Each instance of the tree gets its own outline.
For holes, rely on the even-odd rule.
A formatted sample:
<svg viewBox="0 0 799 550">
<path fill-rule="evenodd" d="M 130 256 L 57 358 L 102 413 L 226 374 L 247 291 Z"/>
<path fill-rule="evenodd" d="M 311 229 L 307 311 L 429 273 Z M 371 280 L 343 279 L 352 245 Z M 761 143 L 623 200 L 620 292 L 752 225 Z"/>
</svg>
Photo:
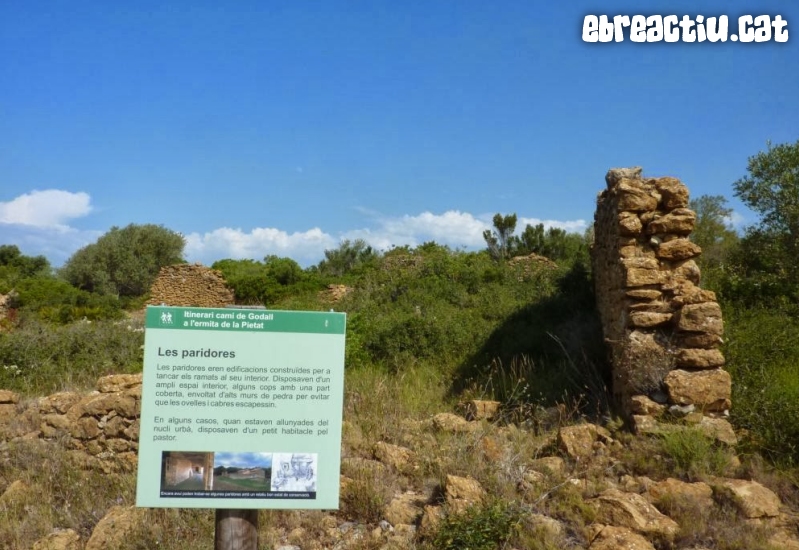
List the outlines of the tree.
<svg viewBox="0 0 799 550">
<path fill-rule="evenodd" d="M 744 276 L 764 276 L 774 284 L 769 287 L 795 299 L 799 298 L 799 141 L 793 144 L 783 144 L 776 146 L 767 143 L 767 150 L 749 158 L 747 170 L 750 174 L 733 183 L 736 196 L 750 208 L 761 216 L 759 224 L 748 228 L 741 244 L 746 253 L 739 256 Z"/>
<path fill-rule="evenodd" d="M 379 257 L 378 253 L 362 239 L 356 239 L 355 241 L 345 240 L 341 242 L 338 248 L 325 250 L 325 259 L 321 261 L 318 267 L 319 272 L 326 275 L 341 276 L 350 272 L 360 267 L 374 263 Z"/>
<path fill-rule="evenodd" d="M 142 225 L 131 224 L 123 228 L 114 226 L 94 243 L 80 249 L 69 258 L 59 273 L 75 287 L 97 293 L 132 297 L 144 295 L 148 292 L 161 267 L 184 262 L 182 255 L 185 244 L 185 240 L 183 236 L 162 226 L 150 224 Z"/>
<path fill-rule="evenodd" d="M 51 276 L 51 267 L 47 259 L 43 256 L 37 256 L 33 257 L 23 255 L 20 250 L 16 245 L 0 245 L 0 293 L 9 291 L 22 280 L 32 277 Z"/>
<path fill-rule="evenodd" d="M 539 223 L 535 226 L 528 224 L 519 237 L 514 237 L 514 252 L 521 255 L 525 255 L 534 253 L 556 261 L 563 260 L 575 260 L 582 259 L 587 262 L 589 235 L 570 233 L 563 229 L 551 227 L 545 231 L 543 223 Z"/>
<path fill-rule="evenodd" d="M 514 243 L 514 234 L 517 222 L 517 216 L 515 213 L 504 217 L 498 212 L 493 218 L 493 222 L 494 230 L 484 230 L 483 237 L 487 244 L 489 252 L 495 260 L 501 260 L 508 259 L 512 254 L 512 250 Z"/>
<path fill-rule="evenodd" d="M 750 208 L 761 215 L 761 228 L 791 237 L 791 245 L 796 247 L 796 242 L 799 237 L 799 140 L 794 144 L 784 144 L 772 147 L 771 142 L 767 143 L 767 150 L 749 158 L 747 171 L 751 174 L 740 179 L 734 183 L 735 195 Z"/>
<path fill-rule="evenodd" d="M 690 201 L 689 208 L 696 213 L 696 223 L 690 239 L 702 248 L 702 255 L 698 258 L 703 272 L 707 269 L 721 268 L 738 242 L 739 236 L 731 226 L 729 220 L 733 212 L 731 208 L 728 208 L 726 198 L 720 195 L 713 196 L 703 195 Z"/>
</svg>

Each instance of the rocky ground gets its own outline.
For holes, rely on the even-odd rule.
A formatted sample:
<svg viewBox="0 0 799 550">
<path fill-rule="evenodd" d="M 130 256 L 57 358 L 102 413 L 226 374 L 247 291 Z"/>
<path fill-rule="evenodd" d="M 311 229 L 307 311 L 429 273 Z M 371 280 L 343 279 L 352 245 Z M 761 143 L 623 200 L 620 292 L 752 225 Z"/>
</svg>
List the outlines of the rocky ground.
<svg viewBox="0 0 799 550">
<path fill-rule="evenodd" d="M 454 548 L 477 531 L 494 527 L 498 518 L 510 518 L 503 548 L 578 548 L 594 550 L 714 549 L 728 548 L 799 549 L 799 517 L 795 489 L 764 474 L 760 482 L 753 479 L 753 468 L 737 456 L 734 447 L 722 442 L 691 456 L 697 464 L 686 464 L 661 445 L 661 434 L 633 436 L 623 429 L 586 423 L 530 427 L 502 422 L 497 402 L 471 401 L 457 414 L 443 412 L 424 419 L 404 420 L 384 430 L 384 440 L 369 440 L 357 415 L 358 395 L 349 395 L 342 436 L 341 510 L 261 512 L 260 547 L 280 550 Z M 210 548 L 212 535 L 204 542 L 183 543 L 173 526 L 177 520 L 161 511 L 133 507 L 141 375 L 121 375 L 101 378 L 96 391 L 86 394 L 66 392 L 24 402 L 11 392 L 0 390 L 0 507 L 8 522 L 25 522 L 25 514 L 46 514 L 38 510 L 35 496 L 49 481 L 32 476 L 21 463 L 20 453 L 58 456 L 76 471 L 122 479 L 127 487 L 108 507 L 94 512 L 97 520 L 62 524 L 42 522 L 24 538 L 4 540 L 6 547 L 45 550 L 95 550 L 117 548 Z M 214 529 L 209 514 L 196 519 L 195 531 Z"/>
</svg>

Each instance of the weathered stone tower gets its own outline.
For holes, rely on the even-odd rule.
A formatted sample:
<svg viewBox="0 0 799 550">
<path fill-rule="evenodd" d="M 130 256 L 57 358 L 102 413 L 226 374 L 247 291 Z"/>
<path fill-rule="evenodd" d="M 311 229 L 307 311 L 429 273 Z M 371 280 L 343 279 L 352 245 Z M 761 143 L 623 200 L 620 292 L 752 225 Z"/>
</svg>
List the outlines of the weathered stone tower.
<svg viewBox="0 0 799 550">
<path fill-rule="evenodd" d="M 723 326 L 720 308 L 713 292 L 700 288 L 700 271 L 694 259 L 702 250 L 687 238 L 695 226 L 696 214 L 688 208 L 689 190 L 675 177 L 642 178 L 640 167 L 610 170 L 606 176 L 607 188 L 598 195 L 595 219 L 595 241 L 591 252 L 598 305 L 606 342 L 612 355 L 614 395 L 637 431 L 648 431 L 657 428 L 656 418 L 667 412 L 707 426 L 727 430 L 728 424 L 718 420 L 729 412 L 731 391 L 731 376 L 722 368 L 725 361 L 720 349 Z"/>
</svg>

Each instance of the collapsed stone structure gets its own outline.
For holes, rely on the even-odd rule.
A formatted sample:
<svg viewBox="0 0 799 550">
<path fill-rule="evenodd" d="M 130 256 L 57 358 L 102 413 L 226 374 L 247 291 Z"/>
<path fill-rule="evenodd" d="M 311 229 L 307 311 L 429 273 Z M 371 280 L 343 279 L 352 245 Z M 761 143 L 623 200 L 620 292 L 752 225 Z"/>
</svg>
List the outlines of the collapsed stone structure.
<svg viewBox="0 0 799 550">
<path fill-rule="evenodd" d="M 137 462 L 142 373 L 104 376 L 98 380 L 96 390 L 87 394 L 70 391 L 61 392 L 33 401 L 22 404 L 18 395 L 8 390 L 0 390 L 0 440 L 39 437 L 45 439 L 60 439 L 70 449 L 74 450 L 87 464 L 96 465 L 104 470 L 118 469 L 134 470 Z"/>
<path fill-rule="evenodd" d="M 591 252 L 597 299 L 605 337 L 612 356 L 613 392 L 636 429 L 646 431 L 656 425 L 653 419 L 667 411 L 707 425 L 718 425 L 717 417 L 726 415 L 731 403 L 731 378 L 723 368 L 725 361 L 720 349 L 723 327 L 721 311 L 713 292 L 700 288 L 700 271 L 694 259 L 701 253 L 701 248 L 687 238 L 695 226 L 696 214 L 688 208 L 689 191 L 677 178 L 642 178 L 640 167 L 610 170 L 606 176 L 607 188 L 598 195 L 595 219 L 595 239 Z"/>
<path fill-rule="evenodd" d="M 151 298 L 147 303 L 151 305 L 159 305 L 164 304 L 180 307 L 225 307 L 235 302 L 234 291 L 228 286 L 220 271 L 197 264 L 179 264 L 163 267 L 151 288 Z"/>
</svg>

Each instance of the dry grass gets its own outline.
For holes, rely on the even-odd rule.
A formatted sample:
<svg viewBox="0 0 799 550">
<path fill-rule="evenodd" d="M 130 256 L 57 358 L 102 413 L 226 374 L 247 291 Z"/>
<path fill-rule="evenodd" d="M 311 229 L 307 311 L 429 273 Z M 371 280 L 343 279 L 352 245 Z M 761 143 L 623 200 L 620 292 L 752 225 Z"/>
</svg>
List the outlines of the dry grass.
<svg viewBox="0 0 799 550">
<path fill-rule="evenodd" d="M 675 476 L 690 482 L 723 473 L 735 450 L 717 445 L 690 431 L 671 437 L 633 437 L 623 431 L 613 432 L 618 443 L 587 462 L 566 461 L 565 473 L 548 473 L 532 483 L 525 478 L 534 459 L 558 454 L 554 431 L 522 429 L 504 423 L 479 422 L 472 431 L 456 432 L 436 429 L 429 417 L 436 413 L 456 410 L 458 404 L 447 397 L 448 382 L 432 368 L 419 367 L 392 376 L 365 369 L 347 372 L 342 474 L 350 480 L 343 489 L 339 511 L 261 511 L 260 516 L 260 548 L 298 545 L 305 550 L 321 550 L 346 540 L 346 548 L 377 549 L 386 544 L 388 533 L 380 535 L 385 508 L 395 496 L 409 490 L 427 497 L 429 503 L 447 509 L 442 488 L 448 475 L 474 477 L 488 493 L 485 503 L 464 516 L 449 515 L 439 531 L 411 541 L 404 547 L 435 549 L 462 547 L 492 548 L 490 541 L 506 541 L 506 547 L 542 550 L 585 548 L 596 510 L 586 502 L 626 475 L 647 476 L 655 481 Z M 135 501 L 135 473 L 107 473 L 83 469 L 63 443 L 32 440 L 0 444 L 0 494 L 16 482 L 23 484 L 19 496 L 0 503 L 0 548 L 23 550 L 55 529 L 73 528 L 85 542 L 101 518 L 114 506 L 133 506 Z M 700 507 L 690 501 L 663 499 L 655 504 L 682 526 L 674 542 L 654 541 L 658 550 L 672 550 L 702 546 L 714 550 L 770 550 L 767 529 L 748 525 L 731 503 L 720 500 L 714 508 Z M 142 511 L 143 518 L 124 540 L 121 550 L 162 548 L 168 550 L 210 549 L 213 545 L 214 513 L 208 510 L 155 509 Z M 799 500 L 795 472 L 780 472 L 753 457 L 745 459 L 740 475 L 757 479 L 775 491 L 794 510 Z M 398 469 L 374 460 L 373 447 L 380 440 L 413 450 L 413 462 Z M 533 518 L 544 516 L 559 521 L 559 533 L 543 526 Z"/>
</svg>

